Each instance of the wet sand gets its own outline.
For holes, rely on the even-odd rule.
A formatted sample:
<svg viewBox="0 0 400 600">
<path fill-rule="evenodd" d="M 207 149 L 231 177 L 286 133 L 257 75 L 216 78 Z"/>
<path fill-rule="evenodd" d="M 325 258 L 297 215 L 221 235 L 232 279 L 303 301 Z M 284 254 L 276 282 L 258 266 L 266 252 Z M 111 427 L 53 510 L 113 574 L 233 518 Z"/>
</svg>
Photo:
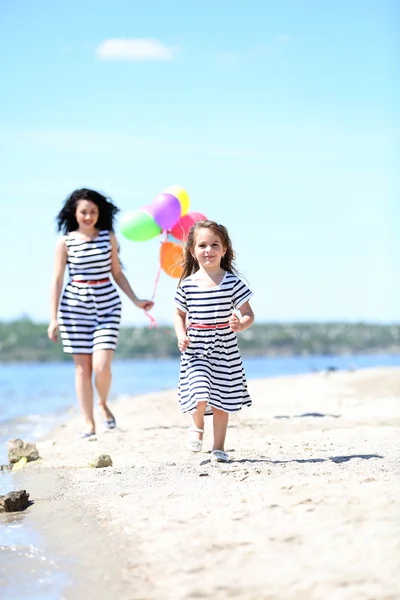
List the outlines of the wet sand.
<svg viewBox="0 0 400 600">
<path fill-rule="evenodd" d="M 176 391 L 122 398 L 112 406 L 118 421 L 118 429 L 104 432 L 99 424 L 98 442 L 77 440 L 80 418 L 74 418 L 52 434 L 51 439 L 40 445 L 41 461 L 29 464 L 17 477 L 35 501 L 25 516 L 44 532 L 54 552 L 69 557 L 71 583 L 65 589 L 63 599 L 114 598 L 121 600 L 175 600 L 207 598 L 215 600 L 397 600 L 400 596 L 400 448 L 400 369 L 393 368 L 344 373 L 319 374 L 251 381 L 249 386 L 254 406 L 232 417 L 226 442 L 231 461 L 227 464 L 210 464 L 211 420 L 207 420 L 203 453 L 194 455 L 185 450 L 188 421 L 177 409 Z M 94 469 L 87 465 L 102 452 L 111 455 L 114 467 Z"/>
</svg>

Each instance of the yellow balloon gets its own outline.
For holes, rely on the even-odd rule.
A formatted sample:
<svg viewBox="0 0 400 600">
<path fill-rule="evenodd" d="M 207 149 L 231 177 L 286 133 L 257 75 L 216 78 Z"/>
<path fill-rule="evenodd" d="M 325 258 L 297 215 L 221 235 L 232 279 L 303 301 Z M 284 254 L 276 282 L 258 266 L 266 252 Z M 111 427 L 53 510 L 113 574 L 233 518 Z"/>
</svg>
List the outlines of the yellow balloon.
<svg viewBox="0 0 400 600">
<path fill-rule="evenodd" d="M 174 196 L 179 200 L 181 207 L 181 216 L 183 216 L 189 212 L 190 201 L 187 193 L 181 186 L 177 185 L 173 185 L 166 188 L 163 192 L 170 194 Z"/>
</svg>

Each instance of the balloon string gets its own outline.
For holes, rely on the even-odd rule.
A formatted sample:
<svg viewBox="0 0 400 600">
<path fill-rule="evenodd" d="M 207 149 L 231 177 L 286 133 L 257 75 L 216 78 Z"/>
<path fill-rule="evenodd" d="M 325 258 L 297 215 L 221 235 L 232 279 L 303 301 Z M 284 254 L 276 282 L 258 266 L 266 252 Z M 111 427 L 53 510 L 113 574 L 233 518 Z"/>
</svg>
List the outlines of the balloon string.
<svg viewBox="0 0 400 600">
<path fill-rule="evenodd" d="M 152 327 L 158 328 L 158 325 L 156 321 L 152 315 L 147 311 L 145 311 L 145 315 L 149 318 L 150 322 L 149 325 L 149 329 L 154 328 Z"/>
<path fill-rule="evenodd" d="M 154 301 L 162 269 L 161 260 L 160 261 L 159 268 L 156 276 L 153 288 L 153 291 L 151 299 L 152 303 Z M 153 327 L 158 328 L 158 325 L 156 321 L 152 315 L 147 311 L 145 311 L 146 316 L 150 319 L 149 328 L 150 329 Z M 168 237 L 168 231 L 164 229 L 164 240 L 162 241 L 167 241 Z"/>
<path fill-rule="evenodd" d="M 152 303 L 154 301 L 158 285 L 161 272 L 161 264 L 160 264 L 155 280 L 151 299 Z M 152 315 L 147 311 L 145 311 L 146 316 L 150 319 L 149 328 L 150 330 L 153 326 L 154 327 L 158 328 L 158 325 L 156 321 Z"/>
</svg>

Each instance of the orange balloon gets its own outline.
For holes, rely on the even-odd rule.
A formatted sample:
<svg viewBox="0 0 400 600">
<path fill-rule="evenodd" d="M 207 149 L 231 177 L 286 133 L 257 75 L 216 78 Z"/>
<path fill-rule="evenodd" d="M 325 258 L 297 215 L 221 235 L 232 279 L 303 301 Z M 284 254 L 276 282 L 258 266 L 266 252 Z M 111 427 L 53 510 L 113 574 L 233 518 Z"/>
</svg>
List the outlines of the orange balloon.
<svg viewBox="0 0 400 600">
<path fill-rule="evenodd" d="M 184 254 L 183 248 L 181 245 L 171 242 L 163 242 L 161 246 L 160 253 L 160 261 L 162 269 L 170 276 L 174 278 L 180 278 L 182 274 L 183 270 L 182 266 Z"/>
</svg>

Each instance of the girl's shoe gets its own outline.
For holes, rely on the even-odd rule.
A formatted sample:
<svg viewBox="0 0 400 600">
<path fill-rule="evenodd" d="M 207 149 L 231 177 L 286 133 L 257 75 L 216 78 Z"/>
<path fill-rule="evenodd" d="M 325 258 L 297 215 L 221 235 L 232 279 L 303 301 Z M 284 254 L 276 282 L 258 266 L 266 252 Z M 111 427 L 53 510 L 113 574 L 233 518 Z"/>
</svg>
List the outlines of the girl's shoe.
<svg viewBox="0 0 400 600">
<path fill-rule="evenodd" d="M 228 454 L 225 452 L 221 450 L 213 450 L 211 456 L 211 461 L 214 462 L 222 462 L 224 463 L 228 462 L 229 458 Z"/>
<path fill-rule="evenodd" d="M 200 452 L 202 449 L 203 444 L 203 440 L 199 440 L 195 434 L 200 433 L 204 434 L 204 429 L 201 429 L 194 426 L 189 427 L 189 437 L 187 447 L 190 451 L 195 452 Z"/>
</svg>

